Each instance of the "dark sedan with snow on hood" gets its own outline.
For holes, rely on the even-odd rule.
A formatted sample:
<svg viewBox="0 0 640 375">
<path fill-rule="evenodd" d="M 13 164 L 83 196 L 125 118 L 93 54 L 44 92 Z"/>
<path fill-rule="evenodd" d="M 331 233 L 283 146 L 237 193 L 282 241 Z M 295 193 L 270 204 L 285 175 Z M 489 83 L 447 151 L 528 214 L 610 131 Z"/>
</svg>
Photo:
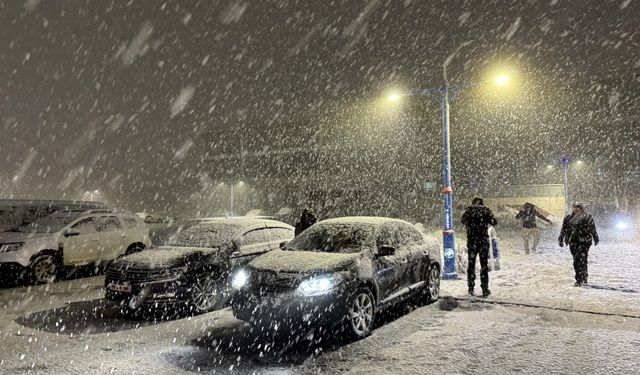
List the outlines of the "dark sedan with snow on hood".
<svg viewBox="0 0 640 375">
<path fill-rule="evenodd" d="M 150 308 L 185 306 L 195 313 L 200 313 L 223 307 L 229 299 L 228 277 L 234 268 L 244 265 L 258 256 L 278 248 L 281 243 L 291 240 L 294 235 L 294 227 L 278 221 L 262 219 L 229 218 L 214 220 L 196 225 L 180 233 L 171 244 L 121 258 L 112 264 L 107 270 L 105 280 L 106 298 L 121 304 L 131 312 L 140 312 Z"/>
<path fill-rule="evenodd" d="M 303 335 L 319 330 L 335 330 L 336 326 L 354 339 L 363 338 L 371 332 L 377 313 L 382 309 L 417 294 L 426 302 L 436 300 L 439 295 L 441 260 L 440 244 L 434 239 L 426 236 L 410 223 L 395 219 L 375 217 L 347 217 L 321 221 L 312 226 L 281 249 L 273 251 L 257 258 L 244 267 L 236 271 L 232 279 L 232 287 L 240 292 L 232 300 L 234 316 L 264 329 L 276 326 L 284 326 Z"/>
</svg>

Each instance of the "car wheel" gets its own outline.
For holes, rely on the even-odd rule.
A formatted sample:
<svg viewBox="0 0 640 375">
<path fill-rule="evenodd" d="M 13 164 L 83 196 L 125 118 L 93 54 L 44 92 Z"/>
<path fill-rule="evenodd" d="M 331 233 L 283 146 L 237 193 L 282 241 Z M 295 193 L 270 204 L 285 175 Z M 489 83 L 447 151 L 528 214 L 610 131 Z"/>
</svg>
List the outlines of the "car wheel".
<svg viewBox="0 0 640 375">
<path fill-rule="evenodd" d="M 367 337 L 372 331 L 375 320 L 375 301 L 371 290 L 367 288 L 360 288 L 354 293 L 349 301 L 348 310 L 346 320 L 346 328 L 349 335 L 352 339 L 357 340 Z"/>
<path fill-rule="evenodd" d="M 440 268 L 437 263 L 432 263 L 427 269 L 425 277 L 425 281 L 424 298 L 427 303 L 433 302 L 438 300 L 440 292 Z"/>
<path fill-rule="evenodd" d="M 197 276 L 191 289 L 191 304 L 195 312 L 200 313 L 208 312 L 217 306 L 222 297 L 221 292 L 216 279 L 212 273 L 208 272 L 204 272 Z"/>
<path fill-rule="evenodd" d="M 59 270 L 59 261 L 55 256 L 51 255 L 40 255 L 32 262 L 30 267 L 32 283 L 36 284 L 49 283 L 54 281 L 58 274 Z"/>
</svg>

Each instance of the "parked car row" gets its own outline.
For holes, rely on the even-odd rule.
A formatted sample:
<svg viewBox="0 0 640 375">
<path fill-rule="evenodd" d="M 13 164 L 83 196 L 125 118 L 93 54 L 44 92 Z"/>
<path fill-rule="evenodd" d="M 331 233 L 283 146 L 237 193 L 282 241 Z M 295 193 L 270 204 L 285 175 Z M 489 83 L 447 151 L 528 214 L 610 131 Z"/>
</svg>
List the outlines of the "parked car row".
<svg viewBox="0 0 640 375">
<path fill-rule="evenodd" d="M 378 311 L 415 296 L 427 303 L 439 297 L 441 253 L 438 241 L 425 235 L 412 224 L 398 219 L 374 217 L 348 217 L 325 220 L 313 225 L 294 238 L 294 228 L 282 222 L 263 217 L 225 218 L 208 218 L 198 223 L 190 223 L 171 237 L 168 245 L 152 247 L 149 229 L 139 215 L 105 208 L 88 210 L 63 210 L 11 229 L 0 236 L 0 267 L 20 270 L 33 283 L 53 282 L 63 268 L 94 264 L 108 264 L 105 277 L 106 299 L 134 316 L 159 310 L 176 312 L 203 313 L 231 305 L 234 316 L 262 330 L 285 326 L 292 331 L 340 330 L 356 340 L 371 333 Z"/>
<path fill-rule="evenodd" d="M 293 331 L 338 328 L 356 339 L 367 336 L 372 330 L 376 315 L 380 310 L 417 295 L 425 302 L 436 300 L 439 295 L 441 261 L 440 246 L 435 240 L 426 236 L 410 223 L 395 219 L 371 217 L 347 217 L 322 221 L 310 227 L 294 239 L 292 226 L 276 221 L 265 219 L 220 219 L 198 224 L 180 233 L 170 246 L 164 246 L 119 259 L 109 267 L 105 279 L 106 297 L 132 313 L 170 307 L 181 307 L 200 313 L 231 305 L 235 317 L 263 329 L 269 329 L 272 325 L 285 326 Z"/>
</svg>

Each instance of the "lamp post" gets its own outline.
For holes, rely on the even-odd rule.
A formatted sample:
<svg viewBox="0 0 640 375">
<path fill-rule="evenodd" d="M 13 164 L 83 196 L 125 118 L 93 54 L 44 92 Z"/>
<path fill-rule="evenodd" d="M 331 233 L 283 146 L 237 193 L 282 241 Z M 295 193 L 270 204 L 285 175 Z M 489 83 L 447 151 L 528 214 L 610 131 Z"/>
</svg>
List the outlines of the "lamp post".
<svg viewBox="0 0 640 375">
<path fill-rule="evenodd" d="M 442 276 L 446 279 L 455 279 L 459 276 L 456 271 L 455 262 L 456 255 L 454 227 L 453 222 L 453 197 L 451 183 L 450 141 L 449 102 L 452 96 L 466 87 L 459 86 L 451 87 L 447 80 L 445 64 L 443 71 L 443 83 L 440 88 L 412 91 L 409 95 L 413 96 L 422 95 L 428 95 L 440 103 L 442 122 L 443 169 L 442 175 L 443 179 L 442 197 L 443 205 L 443 249 L 444 263 Z"/>
<path fill-rule="evenodd" d="M 234 213 L 234 185 L 236 185 L 232 182 L 230 185 L 230 215 L 231 217 L 235 216 Z"/>
<path fill-rule="evenodd" d="M 100 197 L 102 196 L 102 192 L 100 190 L 96 189 L 92 191 L 90 190 L 88 190 L 83 193 L 83 199 L 86 199 L 87 195 L 89 199 L 89 201 L 93 201 L 94 199 L 94 195 Z"/>
<path fill-rule="evenodd" d="M 448 82 L 446 69 L 450 59 L 443 64 L 443 84 L 438 88 L 433 89 L 415 90 L 403 95 L 393 94 L 387 97 L 390 101 L 396 101 L 402 96 L 407 95 L 411 96 L 428 95 L 437 101 L 441 106 L 442 128 L 443 164 L 443 186 L 442 190 L 443 210 L 443 251 L 444 261 L 442 277 L 445 279 L 455 279 L 459 276 L 456 271 L 455 262 L 456 257 L 455 236 L 453 221 L 453 193 L 451 182 L 450 141 L 450 136 L 449 103 L 456 95 L 468 87 L 484 83 L 480 82 L 451 86 Z M 502 86 L 508 83 L 509 79 L 507 75 L 500 75 L 495 78 L 495 83 Z"/>
</svg>

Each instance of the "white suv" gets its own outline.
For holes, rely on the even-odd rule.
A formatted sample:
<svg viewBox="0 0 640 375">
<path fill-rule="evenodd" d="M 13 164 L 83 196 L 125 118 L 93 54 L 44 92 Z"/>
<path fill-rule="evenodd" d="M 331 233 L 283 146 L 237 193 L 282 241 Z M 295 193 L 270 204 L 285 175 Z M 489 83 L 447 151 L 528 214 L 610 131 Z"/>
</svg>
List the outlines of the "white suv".
<svg viewBox="0 0 640 375">
<path fill-rule="evenodd" d="M 151 245 L 150 240 L 149 229 L 141 219 L 135 215 L 121 211 L 105 210 L 91 210 L 87 211 L 61 211 L 39 219 L 29 224 L 15 228 L 7 232 L 0 233 L 0 267 L 26 270 L 32 283 L 43 283 L 53 281 L 64 266 L 77 266 L 110 261 L 122 256 L 139 251 Z"/>
</svg>

